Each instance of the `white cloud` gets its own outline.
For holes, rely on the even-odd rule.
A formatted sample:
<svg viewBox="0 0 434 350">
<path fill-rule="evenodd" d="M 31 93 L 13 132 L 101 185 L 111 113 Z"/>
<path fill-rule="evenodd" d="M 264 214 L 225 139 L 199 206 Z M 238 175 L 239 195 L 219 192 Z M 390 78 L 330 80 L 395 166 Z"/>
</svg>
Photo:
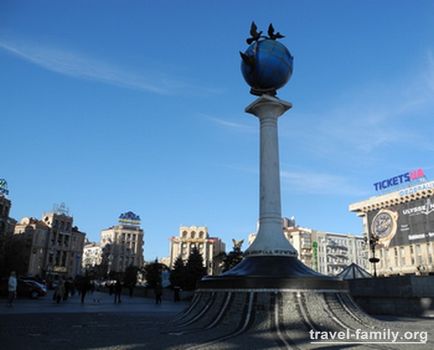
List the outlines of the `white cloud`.
<svg viewBox="0 0 434 350">
<path fill-rule="evenodd" d="M 223 127 L 227 128 L 241 131 L 246 132 L 254 132 L 254 133 L 258 132 L 259 128 L 258 126 L 251 125 L 235 122 L 230 121 L 226 119 L 205 114 L 201 113 L 200 114 L 201 117 L 204 117 L 213 122 Z"/>
<path fill-rule="evenodd" d="M 419 74 L 415 74 L 410 78 L 386 82 L 369 82 L 365 88 L 357 88 L 344 92 L 341 97 L 336 97 L 328 111 L 308 116 L 311 122 L 300 125 L 305 128 L 299 132 L 304 136 L 304 150 L 309 149 L 314 156 L 318 156 L 332 160 L 347 161 L 352 162 L 356 159 L 358 164 L 363 166 L 378 158 L 378 152 L 387 151 L 388 146 L 409 148 L 416 147 L 428 151 L 434 149 L 434 144 L 431 136 L 433 129 L 431 122 L 427 123 L 434 109 L 434 58 L 430 53 L 428 61 Z M 283 129 L 283 135 L 290 134 Z"/>
<path fill-rule="evenodd" d="M 362 190 L 351 184 L 350 180 L 345 177 L 324 173 L 301 171 L 281 171 L 282 186 L 283 190 L 291 191 L 306 194 L 333 195 L 367 196 L 368 192 Z"/>
<path fill-rule="evenodd" d="M 24 60 L 32 63 L 50 71 L 80 79 L 90 80 L 122 87 L 134 89 L 162 95 L 183 94 L 189 93 L 198 94 L 219 92 L 218 90 L 204 87 L 198 87 L 184 81 L 173 79 L 169 79 L 162 74 L 145 72 L 139 72 L 126 69 L 88 56 L 83 54 L 46 46 L 19 42 L 11 42 L 0 39 L 0 48 Z"/>
</svg>

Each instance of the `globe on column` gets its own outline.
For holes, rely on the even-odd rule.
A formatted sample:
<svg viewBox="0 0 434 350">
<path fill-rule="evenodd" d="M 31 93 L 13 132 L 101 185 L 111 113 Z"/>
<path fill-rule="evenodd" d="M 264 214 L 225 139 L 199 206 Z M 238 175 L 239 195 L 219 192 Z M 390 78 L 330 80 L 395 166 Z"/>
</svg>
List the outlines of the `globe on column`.
<svg viewBox="0 0 434 350">
<path fill-rule="evenodd" d="M 276 91 L 281 88 L 287 83 L 291 76 L 293 71 L 293 57 L 285 46 L 276 40 L 283 37 L 280 33 L 274 34 L 274 29 L 271 24 L 268 32 L 269 36 L 261 36 L 262 32 L 258 33 L 256 29 L 256 25 L 252 22 L 251 35 L 253 36 L 246 41 L 251 44 L 244 53 L 240 52 L 242 60 L 241 65 L 242 74 L 246 82 L 251 88 L 251 93 L 259 96 L 263 94 L 276 95 Z"/>
</svg>

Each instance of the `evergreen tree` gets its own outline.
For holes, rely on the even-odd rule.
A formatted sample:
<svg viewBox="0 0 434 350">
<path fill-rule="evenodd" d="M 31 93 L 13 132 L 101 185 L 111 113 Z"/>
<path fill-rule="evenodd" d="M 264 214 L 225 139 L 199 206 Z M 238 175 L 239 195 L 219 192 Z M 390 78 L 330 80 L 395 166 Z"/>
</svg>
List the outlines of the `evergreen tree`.
<svg viewBox="0 0 434 350">
<path fill-rule="evenodd" d="M 196 247 L 191 250 L 191 252 L 189 256 L 185 267 L 186 273 L 185 290 L 194 290 L 198 281 L 206 274 L 206 269 L 203 265 L 203 258 L 198 249 Z"/>
<path fill-rule="evenodd" d="M 16 271 L 17 276 L 23 275 L 27 274 L 31 252 L 30 251 L 30 242 L 26 238 L 21 235 L 15 235 L 11 237 L 7 237 L 4 243 L 4 255 L 2 263 L 2 274 L 7 277 L 11 271 Z"/>
<path fill-rule="evenodd" d="M 103 246 L 102 248 L 101 257 L 101 264 L 97 265 L 95 270 L 97 277 L 102 279 L 107 278 L 107 277 L 109 270 L 109 265 L 110 255 L 112 252 L 112 244 L 108 243 Z"/>
<path fill-rule="evenodd" d="M 223 258 L 223 272 L 225 272 L 231 269 L 241 262 L 243 258 L 243 253 L 240 246 L 234 245 L 233 249 Z"/>
<path fill-rule="evenodd" d="M 148 284 L 148 287 L 155 288 L 157 284 L 161 285 L 162 281 L 161 275 L 163 269 L 163 265 L 159 263 L 157 259 L 152 263 L 148 264 L 144 266 L 144 268 L 146 276 L 146 280 Z"/>
<path fill-rule="evenodd" d="M 170 275 L 170 280 L 172 287 L 178 286 L 179 287 L 183 289 L 185 289 L 186 279 L 186 267 L 183 260 L 182 260 L 181 256 L 178 256 L 174 263 L 173 268 Z"/>
<path fill-rule="evenodd" d="M 125 286 L 130 287 L 130 286 L 135 287 L 137 283 L 137 279 L 138 267 L 131 265 L 130 265 L 126 268 L 124 276 L 124 282 Z"/>
</svg>

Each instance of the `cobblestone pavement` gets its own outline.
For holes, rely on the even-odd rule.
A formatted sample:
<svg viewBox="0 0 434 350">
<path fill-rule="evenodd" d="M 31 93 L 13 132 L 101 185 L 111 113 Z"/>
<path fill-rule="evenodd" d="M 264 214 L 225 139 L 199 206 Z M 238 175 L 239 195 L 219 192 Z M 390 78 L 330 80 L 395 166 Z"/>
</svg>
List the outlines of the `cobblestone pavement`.
<svg viewBox="0 0 434 350">
<path fill-rule="evenodd" d="M 28 349 L 45 350 L 57 349 L 102 349 L 107 350 L 120 349 L 172 350 L 193 348 L 206 350 L 219 349 L 298 349 L 280 343 L 268 332 L 257 329 L 244 333 L 239 336 L 203 346 L 213 335 L 212 330 L 206 331 L 199 329 L 188 334 L 168 332 L 168 325 L 183 308 L 187 307 L 187 303 L 175 303 L 167 301 L 160 305 L 155 305 L 151 299 L 137 298 L 130 299 L 126 297 L 120 305 L 113 304 L 112 298 L 107 295 L 96 293 L 94 302 L 92 295 L 83 307 L 76 297 L 60 305 L 53 304 L 50 298 L 38 300 L 18 300 L 13 309 L 0 304 L 0 350 Z M 416 344 L 403 346 L 402 349 L 433 349 L 432 335 L 434 331 L 434 319 L 392 318 L 383 318 L 393 323 L 395 329 L 427 331 L 431 333 L 429 344 L 422 345 Z M 351 345 L 334 346 L 327 344 L 318 348 L 325 349 L 352 349 Z M 375 347 L 379 349 L 397 349 L 387 344 Z M 356 348 L 363 349 L 363 345 Z M 5 302 L 3 298 L 0 303 Z"/>
</svg>

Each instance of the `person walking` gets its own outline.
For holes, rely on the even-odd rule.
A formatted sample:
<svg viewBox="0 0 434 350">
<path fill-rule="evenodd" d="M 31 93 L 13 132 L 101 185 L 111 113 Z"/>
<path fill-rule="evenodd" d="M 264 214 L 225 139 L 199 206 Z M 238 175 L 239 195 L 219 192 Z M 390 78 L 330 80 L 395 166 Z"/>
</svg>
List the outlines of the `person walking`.
<svg viewBox="0 0 434 350">
<path fill-rule="evenodd" d="M 180 294 L 181 288 L 179 286 L 175 286 L 174 289 L 174 302 L 179 302 L 180 300 Z"/>
<path fill-rule="evenodd" d="M 13 303 L 16 298 L 17 284 L 16 274 L 15 271 L 11 271 L 10 276 L 8 280 L 8 306 L 11 307 L 13 306 Z"/>
<path fill-rule="evenodd" d="M 121 303 L 121 301 L 122 285 L 120 280 L 119 277 L 116 281 L 115 287 L 114 288 L 115 292 L 114 301 L 115 305 L 117 303 Z"/>
<path fill-rule="evenodd" d="M 59 304 L 61 300 L 63 300 L 65 293 L 65 283 L 63 279 L 64 278 L 60 279 L 59 284 L 55 292 L 55 299 L 57 304 Z"/>
<path fill-rule="evenodd" d="M 88 276 L 86 276 L 82 278 L 80 282 L 80 290 L 81 300 L 81 304 L 84 304 L 86 294 L 90 287 L 90 281 Z"/>
<path fill-rule="evenodd" d="M 69 278 L 65 280 L 64 285 L 65 291 L 63 295 L 63 301 L 66 301 L 69 297 L 72 286 L 72 285 Z"/>
<path fill-rule="evenodd" d="M 154 289 L 155 297 L 156 304 L 161 304 L 162 300 L 162 296 L 163 292 L 162 287 L 160 283 L 157 283 Z"/>
</svg>

